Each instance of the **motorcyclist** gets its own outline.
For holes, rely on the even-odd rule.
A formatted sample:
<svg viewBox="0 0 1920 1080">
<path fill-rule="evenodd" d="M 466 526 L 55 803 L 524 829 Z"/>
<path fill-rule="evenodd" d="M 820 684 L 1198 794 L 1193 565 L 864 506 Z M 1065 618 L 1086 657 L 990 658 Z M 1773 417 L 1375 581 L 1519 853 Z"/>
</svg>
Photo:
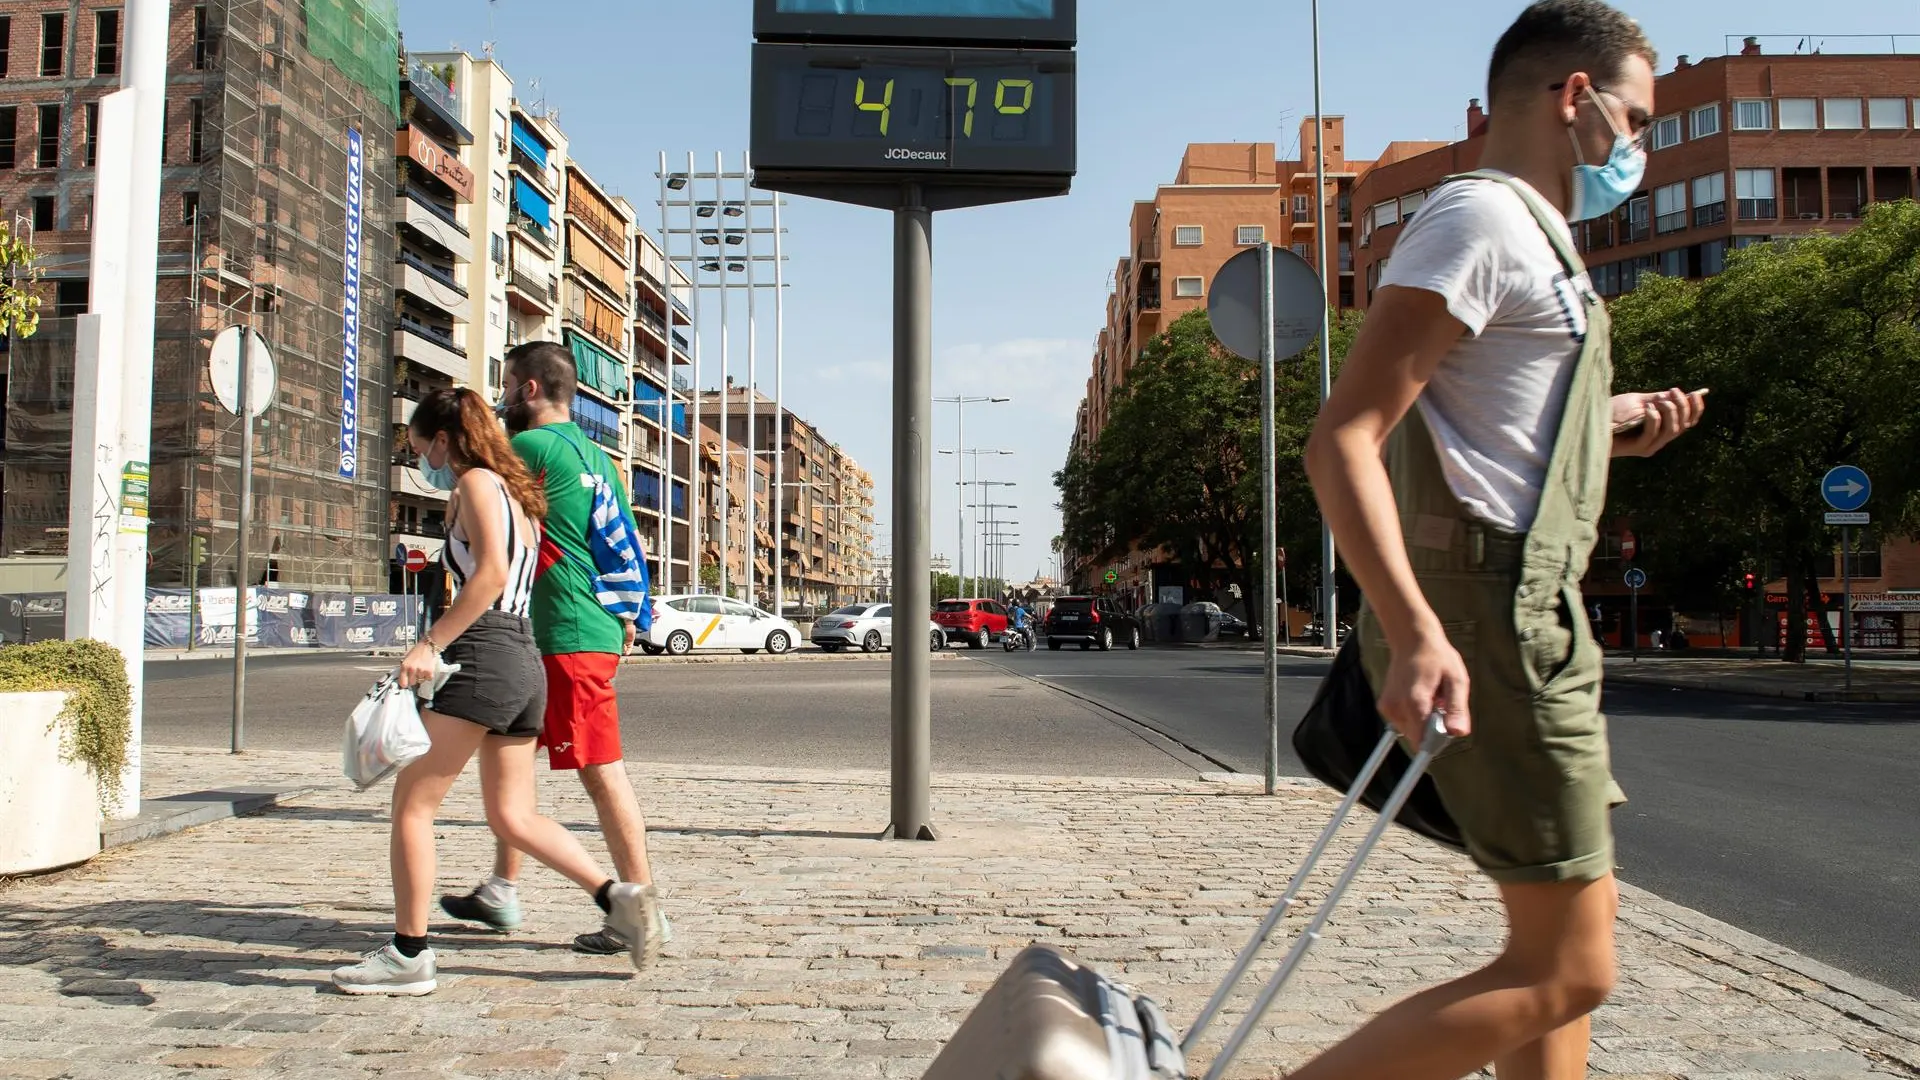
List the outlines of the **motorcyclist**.
<svg viewBox="0 0 1920 1080">
<path fill-rule="evenodd" d="M 1011 627 L 1015 630 L 1022 632 L 1024 636 L 1025 647 L 1029 652 L 1035 648 L 1034 636 L 1030 623 L 1030 617 L 1029 613 L 1023 604 L 1016 601 L 1011 608 L 1009 615 Z"/>
</svg>

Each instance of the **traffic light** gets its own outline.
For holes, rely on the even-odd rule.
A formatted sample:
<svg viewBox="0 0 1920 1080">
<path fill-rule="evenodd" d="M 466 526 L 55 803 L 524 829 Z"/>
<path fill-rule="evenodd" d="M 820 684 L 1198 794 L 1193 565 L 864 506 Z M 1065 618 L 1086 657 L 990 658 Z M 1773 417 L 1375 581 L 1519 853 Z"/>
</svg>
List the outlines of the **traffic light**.
<svg viewBox="0 0 1920 1080">
<path fill-rule="evenodd" d="M 1746 592 L 1751 593 L 1755 591 L 1756 587 L 1756 579 L 1755 574 L 1749 572 L 1744 575 L 1744 588 Z"/>
<path fill-rule="evenodd" d="M 189 565 L 196 568 L 204 565 L 208 562 L 207 543 L 205 536 L 197 535 L 190 536 L 190 544 Z"/>
</svg>

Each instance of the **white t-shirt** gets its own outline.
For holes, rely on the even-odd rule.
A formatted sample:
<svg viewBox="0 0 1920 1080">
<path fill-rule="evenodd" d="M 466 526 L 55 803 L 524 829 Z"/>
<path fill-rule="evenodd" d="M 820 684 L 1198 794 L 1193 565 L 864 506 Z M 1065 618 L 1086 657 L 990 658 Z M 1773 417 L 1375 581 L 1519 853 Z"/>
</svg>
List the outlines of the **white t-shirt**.
<svg viewBox="0 0 1920 1080">
<path fill-rule="evenodd" d="M 1526 532 L 1533 523 L 1564 410 L 1568 389 L 1587 331 L 1584 301 L 1593 294 L 1586 274 L 1572 280 L 1521 195 L 1500 181 L 1475 180 L 1449 183 L 1428 199 L 1398 240 L 1379 284 L 1422 289 L 1439 294 L 1468 332 L 1443 359 L 1419 400 L 1451 490 L 1474 518 L 1511 532 Z M 1571 232 L 1563 217 L 1552 211 L 1552 226 L 1571 244 Z"/>
</svg>

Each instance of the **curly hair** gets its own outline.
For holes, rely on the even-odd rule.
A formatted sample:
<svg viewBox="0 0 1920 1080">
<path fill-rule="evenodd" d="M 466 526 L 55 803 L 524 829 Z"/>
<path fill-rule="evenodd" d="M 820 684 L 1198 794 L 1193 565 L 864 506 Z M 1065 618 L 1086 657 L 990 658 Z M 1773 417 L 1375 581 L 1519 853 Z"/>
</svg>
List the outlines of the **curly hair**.
<svg viewBox="0 0 1920 1080">
<path fill-rule="evenodd" d="M 448 434 L 452 462 L 466 468 L 487 468 L 501 477 L 510 494 L 533 520 L 543 520 L 548 510 L 544 487 L 535 481 L 526 465 L 512 447 L 495 413 L 477 393 L 464 387 L 431 391 L 417 405 L 408 429 L 429 442 L 443 432 Z"/>
</svg>

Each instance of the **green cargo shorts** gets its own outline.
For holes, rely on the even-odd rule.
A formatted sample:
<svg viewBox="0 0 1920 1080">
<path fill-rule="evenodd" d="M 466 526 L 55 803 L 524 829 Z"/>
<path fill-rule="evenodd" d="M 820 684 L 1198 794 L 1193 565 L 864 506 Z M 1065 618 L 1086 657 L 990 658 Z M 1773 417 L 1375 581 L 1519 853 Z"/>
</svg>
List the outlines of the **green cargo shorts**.
<svg viewBox="0 0 1920 1080">
<path fill-rule="evenodd" d="M 1602 655 L 1586 620 L 1578 587 L 1564 586 L 1557 597 L 1533 597 L 1521 590 L 1517 563 L 1507 568 L 1419 572 L 1420 586 L 1469 670 L 1471 734 L 1446 748 L 1430 770 L 1446 807 L 1459 824 L 1473 861 L 1498 883 L 1534 883 L 1598 880 L 1615 868 L 1610 810 L 1626 800 L 1611 774 L 1605 718 L 1600 709 Z M 1384 684 L 1390 654 L 1376 618 L 1363 607 L 1359 629 L 1366 673 L 1376 690 Z"/>
</svg>

